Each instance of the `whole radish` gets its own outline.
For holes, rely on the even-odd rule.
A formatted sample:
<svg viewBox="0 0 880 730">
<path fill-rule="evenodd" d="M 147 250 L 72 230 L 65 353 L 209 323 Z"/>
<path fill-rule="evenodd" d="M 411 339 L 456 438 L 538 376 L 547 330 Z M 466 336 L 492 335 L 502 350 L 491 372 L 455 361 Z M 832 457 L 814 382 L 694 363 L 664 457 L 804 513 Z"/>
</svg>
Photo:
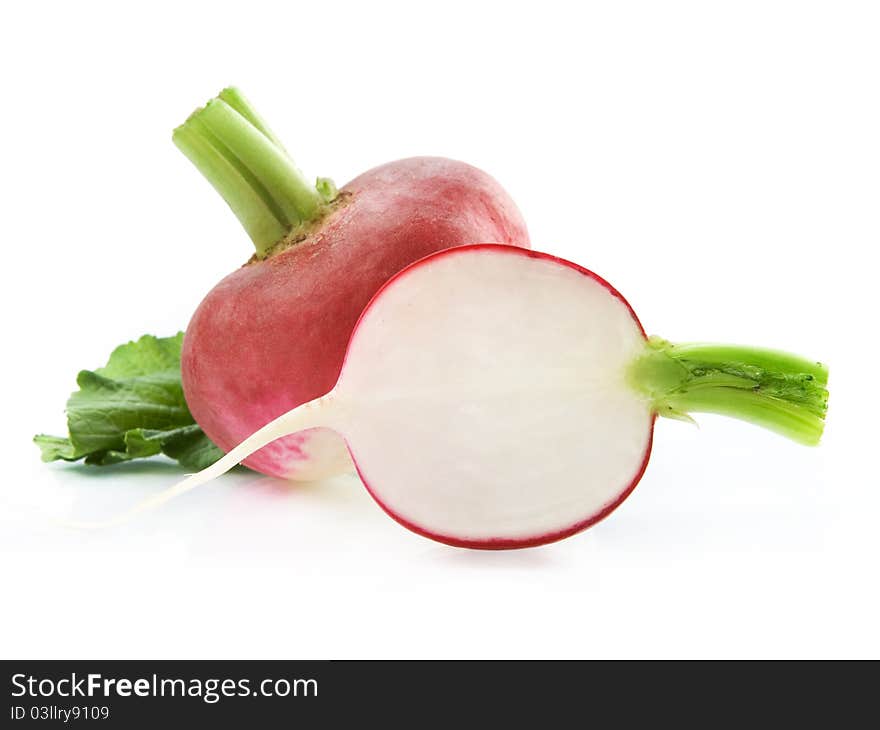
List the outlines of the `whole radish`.
<svg viewBox="0 0 880 730">
<path fill-rule="evenodd" d="M 656 415 L 687 419 L 692 412 L 720 413 L 764 426 L 802 443 L 815 446 L 822 434 L 827 403 L 827 369 L 820 363 L 777 351 L 747 347 L 702 344 L 676 345 L 646 335 L 633 310 L 618 292 L 594 273 L 553 256 L 507 246 L 475 245 L 436 253 L 399 272 L 373 299 L 355 327 L 338 383 L 326 394 L 271 421 L 213 465 L 136 508 L 122 519 L 207 482 L 275 439 L 319 427 L 332 429 L 345 438 L 364 485 L 390 516 L 417 533 L 451 545 L 478 548 L 517 548 L 543 544 L 574 534 L 608 515 L 632 492 L 647 467 Z"/>
<path fill-rule="evenodd" d="M 328 391 L 338 379 L 347 343 L 360 313 L 379 288 L 394 274 L 423 256 L 442 249 L 486 240 L 525 247 L 530 243 L 524 221 L 512 200 L 491 176 L 464 163 L 436 157 L 407 158 L 369 170 L 337 191 L 327 178 L 308 184 L 278 141 L 238 90 L 229 88 L 198 111 L 174 132 L 174 141 L 228 202 L 253 240 L 257 252 L 250 261 L 221 281 L 202 301 L 187 328 L 181 358 L 183 390 L 193 416 L 211 440 L 226 452 L 266 422 Z M 329 429 L 317 428 L 280 439 L 246 458 L 244 464 L 262 473 L 292 479 L 313 480 L 352 469 L 345 443 Z"/>
</svg>

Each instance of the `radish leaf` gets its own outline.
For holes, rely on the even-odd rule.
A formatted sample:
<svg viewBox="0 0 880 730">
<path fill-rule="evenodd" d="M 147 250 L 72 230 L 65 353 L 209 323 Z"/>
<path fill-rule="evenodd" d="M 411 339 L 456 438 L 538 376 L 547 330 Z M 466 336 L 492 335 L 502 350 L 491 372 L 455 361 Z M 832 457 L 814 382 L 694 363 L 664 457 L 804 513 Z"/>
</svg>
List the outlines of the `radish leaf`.
<svg viewBox="0 0 880 730">
<path fill-rule="evenodd" d="M 77 378 L 78 389 L 67 402 L 68 438 L 40 434 L 34 437 L 44 461 L 85 459 L 85 463 L 102 466 L 152 456 L 162 453 L 178 461 L 187 469 L 202 469 L 222 457 L 222 452 L 207 437 L 194 420 L 185 402 L 180 378 L 180 354 L 183 332 L 163 339 L 148 335 L 114 349 L 106 366 L 95 371 L 81 371 Z"/>
</svg>

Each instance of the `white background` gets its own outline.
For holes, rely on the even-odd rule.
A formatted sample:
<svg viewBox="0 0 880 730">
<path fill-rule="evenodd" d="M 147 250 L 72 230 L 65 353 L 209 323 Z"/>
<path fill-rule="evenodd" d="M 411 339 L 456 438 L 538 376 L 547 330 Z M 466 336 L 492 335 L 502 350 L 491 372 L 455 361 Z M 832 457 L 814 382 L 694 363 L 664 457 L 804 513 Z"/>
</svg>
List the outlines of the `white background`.
<svg viewBox="0 0 880 730">
<path fill-rule="evenodd" d="M 7 657 L 201 658 L 454 657 L 878 657 L 880 484 L 875 471 L 878 426 L 877 263 L 880 187 L 880 29 L 876 5 L 843 2 L 489 3 L 447 1 L 431 7 L 421 3 L 120 3 L 20 3 L 6 8 L 0 33 L 3 243 L 2 472 L 0 479 L 0 655 Z M 812 451 L 747 425 L 700 417 L 701 429 L 668 420 L 658 424 L 653 459 L 640 486 L 609 520 L 563 543 L 525 551 L 489 553 L 448 548 L 409 533 L 381 513 L 354 477 L 300 487 L 248 473 L 234 474 L 126 527 L 91 534 L 53 527 L 47 517 L 108 515 L 175 481 L 180 471 L 167 460 L 102 470 L 40 463 L 31 434 L 64 431 L 63 405 L 79 369 L 101 366 L 113 346 L 143 333 L 170 334 L 182 327 L 208 288 L 249 256 L 249 241 L 223 203 L 170 142 L 170 131 L 196 106 L 231 82 L 243 87 L 309 175 L 331 175 L 341 184 L 372 165 L 418 153 L 459 157 L 491 172 L 511 192 L 527 218 L 535 247 L 573 259 L 605 276 L 627 296 L 648 330 L 670 339 L 744 342 L 788 349 L 830 362 L 832 398 L 825 443 Z"/>
</svg>

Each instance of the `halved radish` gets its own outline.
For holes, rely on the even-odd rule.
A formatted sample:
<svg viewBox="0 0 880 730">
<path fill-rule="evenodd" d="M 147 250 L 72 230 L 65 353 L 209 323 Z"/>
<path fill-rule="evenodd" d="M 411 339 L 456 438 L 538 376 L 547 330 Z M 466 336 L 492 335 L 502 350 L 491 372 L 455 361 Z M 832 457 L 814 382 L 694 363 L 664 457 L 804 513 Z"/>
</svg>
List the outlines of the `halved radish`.
<svg viewBox="0 0 880 730">
<path fill-rule="evenodd" d="M 646 336 L 632 308 L 610 284 L 580 266 L 546 254 L 492 244 L 458 248 L 430 255 L 396 275 L 374 298 L 357 323 L 338 382 L 330 392 L 270 422 L 213 465 L 139 507 L 150 507 L 218 476 L 273 439 L 320 425 L 343 435 L 365 486 L 390 516 L 417 533 L 451 545 L 480 548 L 515 548 L 542 544 L 571 535 L 605 517 L 634 489 L 649 461 L 655 415 L 685 417 L 689 411 L 717 412 L 758 423 L 808 445 L 819 442 L 827 401 L 827 370 L 822 364 L 775 351 L 715 345 L 674 345 Z"/>
</svg>

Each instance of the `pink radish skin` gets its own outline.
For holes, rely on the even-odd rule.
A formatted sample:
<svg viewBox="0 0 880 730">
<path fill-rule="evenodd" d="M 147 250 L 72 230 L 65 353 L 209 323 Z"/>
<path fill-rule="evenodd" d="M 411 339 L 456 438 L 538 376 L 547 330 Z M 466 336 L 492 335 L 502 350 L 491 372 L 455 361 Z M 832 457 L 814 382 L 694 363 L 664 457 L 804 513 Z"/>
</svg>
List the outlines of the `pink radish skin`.
<svg viewBox="0 0 880 730">
<path fill-rule="evenodd" d="M 409 266 L 380 289 L 356 323 L 337 384 L 324 395 L 291 410 L 256 431 L 216 463 L 122 515 L 121 520 L 173 498 L 216 477 L 274 440 L 317 428 L 332 429 L 344 439 L 362 481 L 377 503 L 396 521 L 420 535 L 453 546 L 484 549 L 528 548 L 565 538 L 605 518 L 623 502 L 643 476 L 651 452 L 656 414 L 682 418 L 690 411 L 722 413 L 765 426 L 807 445 L 815 445 L 821 436 L 827 399 L 827 368 L 814 361 L 771 350 L 721 345 L 675 345 L 647 337 L 632 308 L 610 284 L 586 269 L 553 256 L 504 245 L 486 244 L 446 249 Z"/>
<path fill-rule="evenodd" d="M 255 259 L 222 280 L 202 301 L 187 328 L 182 355 L 182 376 L 185 395 L 192 414 L 213 442 L 226 452 L 270 420 L 329 391 L 338 379 L 346 347 L 359 315 L 376 292 L 389 278 L 411 263 L 437 250 L 484 240 L 525 247 L 530 244 L 525 224 L 513 201 L 493 178 L 470 165 L 442 158 L 420 157 L 389 163 L 362 174 L 342 189 L 342 205 L 333 210 L 306 239 L 261 261 Z M 283 437 L 246 458 L 246 466 L 268 475 L 301 480 L 317 479 L 352 469 L 344 443 L 334 432 L 321 428 Z"/>
</svg>

